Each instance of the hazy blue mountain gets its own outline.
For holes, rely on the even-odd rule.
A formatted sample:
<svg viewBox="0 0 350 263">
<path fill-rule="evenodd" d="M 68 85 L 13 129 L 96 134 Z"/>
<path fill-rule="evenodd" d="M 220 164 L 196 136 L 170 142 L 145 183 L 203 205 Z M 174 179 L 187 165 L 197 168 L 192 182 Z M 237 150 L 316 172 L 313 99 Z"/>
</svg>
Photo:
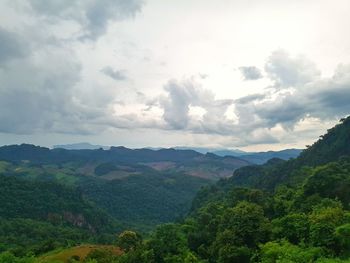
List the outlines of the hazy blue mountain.
<svg viewBox="0 0 350 263">
<path fill-rule="evenodd" d="M 272 151 L 262 152 L 252 153 L 244 155 L 238 156 L 242 159 L 250 162 L 256 164 L 263 164 L 267 162 L 267 161 L 271 159 L 276 158 L 284 160 L 289 160 L 289 159 L 298 157 L 299 155 L 302 151 L 301 149 L 284 149 L 286 150 L 276 151 Z"/>
<path fill-rule="evenodd" d="M 296 158 L 301 153 L 302 149 L 287 149 L 279 151 L 254 152 L 247 152 L 237 149 L 210 148 L 192 147 L 183 147 L 175 147 L 175 149 L 179 149 L 184 150 L 184 149 L 193 150 L 204 154 L 207 153 L 212 153 L 219 156 L 223 157 L 228 156 L 238 157 L 251 163 L 256 164 L 262 164 L 273 158 L 278 158 L 283 160 L 287 160 L 291 158 Z"/>
<path fill-rule="evenodd" d="M 298 184 L 302 183 L 306 176 L 310 173 L 309 168 L 312 167 L 324 165 L 331 162 L 341 161 L 342 158 L 349 158 L 350 154 L 350 115 L 349 117 L 342 119 L 341 122 L 334 127 L 328 130 L 326 134 L 320 136 L 319 140 L 312 145 L 303 150 L 297 158 L 282 162 L 267 163 L 263 165 L 246 166 L 235 171 L 233 176 L 228 179 L 230 185 L 270 189 L 274 189 L 279 183 Z M 330 185 L 330 181 L 326 183 Z"/>
<path fill-rule="evenodd" d="M 101 149 L 106 149 L 106 150 L 110 148 L 110 146 L 108 146 L 94 145 L 87 142 L 82 142 L 80 143 L 66 144 L 58 145 L 54 145 L 53 147 L 54 149 L 58 148 L 70 150 L 77 150 L 88 149 L 92 150 L 97 149 L 103 148 Z"/>
<path fill-rule="evenodd" d="M 218 148 L 214 148 L 196 147 L 178 146 L 176 147 L 174 147 L 174 149 L 185 150 L 193 150 L 204 154 L 209 153 L 213 153 L 220 156 L 240 156 L 245 154 L 249 154 L 250 153 L 237 149 L 232 149 Z"/>
<path fill-rule="evenodd" d="M 222 156 L 242 156 L 247 155 L 252 153 L 248 152 L 247 152 L 236 149 L 232 150 L 228 149 L 219 149 L 215 150 L 209 151 L 217 155 Z"/>
<path fill-rule="evenodd" d="M 279 151 L 253 152 L 248 152 L 237 149 L 212 148 L 200 147 L 176 146 L 170 149 L 189 151 L 194 151 L 201 154 L 212 153 L 219 156 L 223 157 L 228 156 L 238 157 L 243 160 L 247 161 L 254 164 L 262 164 L 273 158 L 278 158 L 283 160 L 287 160 L 291 158 L 295 158 L 299 155 L 302 150 L 300 149 L 287 149 Z M 94 145 L 87 142 L 80 143 L 57 145 L 52 146 L 55 149 L 78 150 L 94 150 L 101 149 L 107 150 L 111 148 L 108 146 Z M 148 152 L 149 149 L 156 152 L 160 151 L 164 153 L 169 149 L 160 147 L 147 147 L 140 149 L 126 149 L 134 151 L 132 154 L 133 156 L 137 151 L 137 155 L 142 152 Z M 112 146 L 114 149 L 119 148 L 124 146 L 117 146 L 119 147 Z M 131 153 L 130 151 L 126 151 L 123 153 Z"/>
</svg>

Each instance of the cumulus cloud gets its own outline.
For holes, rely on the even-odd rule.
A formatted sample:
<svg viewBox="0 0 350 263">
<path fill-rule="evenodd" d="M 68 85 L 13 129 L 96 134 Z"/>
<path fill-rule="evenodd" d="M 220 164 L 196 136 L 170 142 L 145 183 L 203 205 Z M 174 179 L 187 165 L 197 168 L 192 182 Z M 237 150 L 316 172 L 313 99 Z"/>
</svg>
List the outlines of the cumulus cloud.
<svg viewBox="0 0 350 263">
<path fill-rule="evenodd" d="M 316 118 L 322 120 L 329 120 L 345 116 L 350 113 L 350 104 L 348 103 L 350 99 L 350 66 L 341 65 L 336 70 L 332 78 L 319 79 L 318 74 L 314 75 L 314 79 L 309 79 L 304 85 L 286 92 L 277 91 L 269 94 L 261 94 L 260 98 L 256 95 L 244 97 L 236 101 L 236 113 L 239 117 L 241 123 L 247 118 L 259 123 L 263 127 L 272 128 L 278 125 L 282 125 L 287 130 L 292 130 L 296 124 L 306 118 Z M 283 77 L 286 72 L 281 72 Z M 275 76 L 275 77 L 280 78 L 280 76 Z"/>
<path fill-rule="evenodd" d="M 14 8 L 14 14 L 18 15 L 18 23 L 15 27 L 8 23 L 5 28 L 0 27 L 0 132 L 17 134 L 50 133 L 92 134 L 108 128 L 108 123 L 118 123 L 122 126 L 129 125 L 128 118 L 132 120 L 133 116 L 123 115 L 107 120 L 105 116 L 114 116 L 113 104 L 116 100 L 114 91 L 106 88 L 100 90 L 98 86 L 88 87 L 82 84 L 82 75 L 83 66 L 78 54 L 75 41 L 65 41 L 68 32 L 70 38 L 74 38 L 74 29 L 76 24 L 80 26 L 81 34 L 92 39 L 96 39 L 104 33 L 110 21 L 123 19 L 134 15 L 141 7 L 141 1 L 110 1 L 106 0 L 102 1 L 51 1 L 33 0 L 12 2 L 7 8 Z M 124 72 L 106 69 L 105 73 L 116 79 L 126 79 Z M 6 5 L 6 1 L 0 5 Z"/>
<path fill-rule="evenodd" d="M 313 81 L 320 76 L 320 72 L 317 68 L 315 64 L 303 56 L 299 56 L 294 58 L 289 55 L 287 51 L 281 50 L 277 50 L 272 53 L 269 57 L 265 66 L 265 70 L 273 81 L 275 81 L 276 86 L 283 88 L 294 87 L 301 86 Z"/>
<path fill-rule="evenodd" d="M 181 81 L 171 80 L 163 87 L 166 95 L 161 96 L 157 101 L 152 100 L 150 106 L 159 106 L 163 111 L 162 117 L 166 124 L 162 128 L 167 129 L 180 130 L 198 134 L 208 134 L 224 136 L 230 136 L 234 135 L 240 137 L 243 142 L 248 135 L 251 139 L 262 140 L 268 138 L 257 134 L 248 134 L 246 129 L 237 125 L 230 119 L 226 115 L 227 110 L 234 104 L 234 100 L 230 99 L 216 99 L 214 93 L 209 90 L 204 89 L 194 78 L 190 78 Z M 201 118 L 192 116 L 191 115 L 189 110 L 194 107 L 199 107 L 203 112 Z M 272 141 L 270 137 L 268 141 Z"/>
<path fill-rule="evenodd" d="M 108 76 L 113 79 L 119 81 L 125 80 L 127 79 L 126 72 L 125 70 L 114 70 L 112 67 L 108 66 L 106 67 L 105 67 L 100 71 L 103 73 L 107 76 Z"/>
<path fill-rule="evenodd" d="M 164 111 L 163 117 L 166 122 L 172 127 L 176 129 L 183 129 L 187 127 L 189 120 L 189 105 L 196 106 L 208 105 L 213 99 L 213 95 L 209 90 L 204 90 L 197 86 L 195 82 L 192 79 L 181 82 L 175 80 L 171 80 L 164 86 L 164 90 L 168 93 L 168 96 L 160 98 L 160 104 Z"/>
<path fill-rule="evenodd" d="M 244 67 L 239 67 L 239 69 L 244 79 L 244 80 L 248 81 L 249 80 L 257 80 L 262 78 L 263 77 L 261 72 L 260 69 L 254 66 L 246 66 Z"/>
<path fill-rule="evenodd" d="M 15 63 L 7 64 L 6 68 L 0 71 L 0 132 L 23 133 L 31 133 L 38 129 L 52 130 L 61 129 L 64 125 L 57 127 L 59 120 L 75 118 L 77 113 L 77 108 L 72 107 L 72 86 L 79 80 L 80 64 L 73 59 L 66 59 L 73 56 L 69 52 L 55 49 L 35 53 L 37 57 L 35 62 L 30 58 L 19 61 Z M 46 63 L 50 60 L 50 64 Z"/>
</svg>

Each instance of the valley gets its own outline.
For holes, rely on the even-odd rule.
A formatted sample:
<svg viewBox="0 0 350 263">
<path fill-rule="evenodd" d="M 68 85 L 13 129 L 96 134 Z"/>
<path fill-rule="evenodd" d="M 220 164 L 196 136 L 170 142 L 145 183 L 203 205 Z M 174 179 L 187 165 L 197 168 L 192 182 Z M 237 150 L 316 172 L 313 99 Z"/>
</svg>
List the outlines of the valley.
<svg viewBox="0 0 350 263">
<path fill-rule="evenodd" d="M 346 262 L 348 255 L 349 197 L 350 177 L 350 117 L 344 119 L 296 158 L 288 160 L 273 158 L 263 164 L 254 164 L 233 156 L 220 156 L 210 153 L 202 154 L 192 150 L 162 149 L 158 150 L 142 149 L 133 150 L 123 147 L 112 147 L 107 150 L 100 149 L 84 150 L 49 149 L 32 145 L 15 145 L 0 147 L 0 189 L 2 194 L 0 200 L 0 248 L 3 252 L 0 256 L 0 261 L 7 257 L 25 262 L 169 262 L 276 262 L 276 258 L 297 262 Z M 32 257 L 25 256 L 32 252 Z"/>
</svg>

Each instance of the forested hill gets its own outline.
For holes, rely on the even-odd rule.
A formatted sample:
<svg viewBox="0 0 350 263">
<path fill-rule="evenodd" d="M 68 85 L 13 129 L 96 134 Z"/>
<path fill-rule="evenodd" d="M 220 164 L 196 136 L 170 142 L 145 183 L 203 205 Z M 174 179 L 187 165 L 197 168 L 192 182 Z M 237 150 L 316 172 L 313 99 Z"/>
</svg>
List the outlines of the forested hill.
<svg viewBox="0 0 350 263">
<path fill-rule="evenodd" d="M 276 158 L 284 160 L 289 160 L 289 159 L 298 157 L 299 155 L 302 151 L 301 149 L 284 149 L 286 150 L 276 151 L 258 152 L 254 153 L 250 153 L 238 156 L 241 158 L 254 164 L 263 164 L 267 162 L 268 160 Z"/>
<path fill-rule="evenodd" d="M 78 189 L 84 197 L 106 211 L 117 220 L 122 222 L 126 226 L 140 230 L 148 231 L 158 224 L 173 221 L 184 216 L 188 212 L 193 198 L 200 187 L 208 184 L 223 177 L 232 176 L 232 171 L 250 163 L 235 157 L 222 157 L 212 154 L 203 154 L 190 150 L 163 149 L 159 150 L 140 149 L 134 150 L 123 147 L 112 147 L 108 150 L 99 149 L 93 150 L 76 150 L 52 149 L 26 144 L 0 147 L 0 175 L 19 178 L 30 181 L 58 183 L 65 186 Z"/>
<path fill-rule="evenodd" d="M 67 187 L 53 182 L 44 182 L 26 181 L 13 177 L 0 176 L 0 190 L 1 194 L 0 199 L 0 214 L 2 218 L 28 218 L 36 220 L 47 221 L 57 223 L 66 223 L 75 226 L 87 229 L 93 232 L 97 232 L 107 227 L 112 223 L 111 217 L 86 200 L 80 191 L 71 187 Z"/>
<path fill-rule="evenodd" d="M 71 209 L 72 203 L 77 202 L 77 211 L 87 212 L 86 218 L 95 207 L 86 202 L 85 197 L 124 222 L 131 221 L 139 226 L 144 223 L 150 226 L 161 224 L 143 241 L 135 231 L 123 231 L 115 242 L 122 250 L 122 255 L 116 255 L 106 251 L 91 252 L 83 262 L 112 263 L 133 263 L 137 262 L 162 263 L 176 262 L 209 263 L 253 262 L 260 263 L 312 263 L 349 263 L 350 257 L 350 117 L 342 121 L 304 151 L 298 158 L 286 161 L 275 158 L 262 165 L 245 166 L 235 171 L 232 177 L 219 180 L 214 184 L 202 188 L 195 197 L 189 214 L 185 216 L 195 190 L 209 181 L 176 170 L 179 166 L 167 163 L 160 157 L 153 163 L 139 153 L 137 160 L 144 161 L 137 164 L 106 161 L 98 162 L 92 158 L 91 151 L 83 151 L 76 155 L 74 151 L 67 152 L 88 161 L 63 162 L 55 164 L 33 163 L 22 156 L 11 162 L 1 162 L 0 171 L 4 176 L 5 188 L 11 189 L 4 195 L 5 205 L 2 212 L 9 215 L 0 222 L 0 250 L 20 251 L 30 251 L 38 254 L 56 247 L 40 243 L 43 239 L 43 232 L 51 235 L 56 229 L 59 246 L 65 247 L 64 240 L 71 242 L 85 242 L 89 239 L 79 230 L 69 228 L 69 223 L 60 222 L 53 230 L 54 222 L 40 221 L 42 217 L 41 209 L 33 209 L 31 217 L 30 210 L 24 209 L 16 219 L 18 209 L 9 207 L 7 201 L 17 197 L 13 202 L 16 207 L 33 205 L 49 212 L 51 208 L 58 213 Z M 182 159 L 170 149 L 173 163 L 199 170 L 198 165 L 223 165 L 221 157 L 209 154 L 203 155 L 190 151 L 186 152 L 187 160 Z M 34 231 L 34 235 L 39 241 L 29 239 L 29 235 L 24 236 L 25 244 L 11 235 L 18 227 L 29 234 L 33 224 L 42 230 L 39 234 Z M 107 155 L 114 151 L 128 155 L 130 150 L 123 148 L 115 148 L 108 151 L 98 150 Z M 49 154 L 56 154 L 58 150 L 38 149 Z M 95 237 L 102 242 L 110 240 L 108 236 Z M 34 200 L 27 196 L 30 191 L 39 198 Z M 69 187 L 78 187 L 79 191 L 71 194 Z M 28 180 L 28 186 L 19 184 L 18 180 Z M 56 188 L 58 182 L 65 182 L 64 188 Z M 62 192 L 67 194 L 55 198 L 55 194 Z M 49 190 L 40 191 L 42 184 Z M 0 254 L 0 258 L 7 258 L 8 254 Z M 176 220 L 177 223 L 160 224 Z M 43 205 L 40 200 L 50 201 Z M 188 159 L 197 160 L 187 164 Z M 49 186 L 55 182 L 54 190 Z"/>
<path fill-rule="evenodd" d="M 21 255 L 28 253 L 40 254 L 56 248 L 67 246 L 69 244 L 76 244 L 83 242 L 102 240 L 101 237 L 109 240 L 113 240 L 113 234 L 121 230 L 121 225 L 104 211 L 85 199 L 80 191 L 72 187 L 68 187 L 54 182 L 44 182 L 24 180 L 13 176 L 8 176 L 0 175 L 0 251 L 9 250 L 16 254 Z M 5 163 L 1 163 L 2 168 Z"/>
<path fill-rule="evenodd" d="M 350 156 L 350 115 L 349 117 L 341 119 L 339 124 L 332 128 L 324 135 L 320 136 L 320 139 L 303 151 L 297 160 L 299 165 L 306 165 L 311 166 L 323 164 L 333 161 L 338 160 L 341 156 Z"/>
<path fill-rule="evenodd" d="M 325 164 L 330 162 L 339 160 L 343 156 L 350 156 L 350 116 L 341 120 L 339 124 L 332 128 L 324 135 L 320 136 L 319 140 L 312 145 L 307 147 L 297 158 L 286 161 L 281 160 L 272 165 L 271 162 L 258 166 L 258 165 L 243 167 L 235 171 L 232 177 L 224 181 L 223 184 L 246 186 L 272 190 L 278 185 L 282 183 L 287 184 L 295 184 L 302 183 L 306 175 L 309 171 L 307 167 L 312 167 Z"/>
<path fill-rule="evenodd" d="M 215 180 L 224 177 L 232 176 L 232 171 L 243 166 L 250 165 L 251 163 L 237 157 L 229 156 L 221 157 L 210 153 L 202 154 L 192 150 L 186 150 L 164 149 L 157 150 L 143 149 L 131 149 L 123 147 L 112 147 L 108 150 L 99 149 L 93 150 L 78 150 L 52 149 L 27 144 L 13 145 L 0 147 L 0 160 L 12 162 L 21 162 L 25 161 L 34 164 L 43 165 L 50 164 L 61 165 L 67 163 L 78 163 L 84 171 L 97 168 L 98 175 L 102 171 L 103 175 L 116 170 L 125 174 L 142 173 L 145 171 L 167 171 L 183 173 L 192 176 Z"/>
<path fill-rule="evenodd" d="M 116 147 L 112 146 L 109 150 L 99 149 L 70 150 L 58 148 L 53 149 L 27 144 L 22 144 L 20 145 L 10 145 L 0 147 L 0 159 L 8 161 L 19 161 L 26 160 L 37 163 L 53 163 L 79 161 L 91 161 L 112 162 L 135 163 L 160 162 L 164 161 L 175 162 L 188 163 L 206 158 L 210 158 L 218 160 L 236 160 L 238 165 L 246 165 L 250 163 L 234 156 L 226 157 L 221 157 L 214 154 L 204 154 L 191 150 L 176 150 L 171 148 L 167 149 L 152 150 L 144 148 L 142 149 L 131 149 L 121 146 Z"/>
</svg>

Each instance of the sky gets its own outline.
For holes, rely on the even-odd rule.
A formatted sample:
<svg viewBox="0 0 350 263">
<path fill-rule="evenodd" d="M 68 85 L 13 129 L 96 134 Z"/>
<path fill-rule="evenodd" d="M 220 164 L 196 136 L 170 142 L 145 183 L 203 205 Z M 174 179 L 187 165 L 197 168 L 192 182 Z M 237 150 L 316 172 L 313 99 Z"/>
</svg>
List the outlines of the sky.
<svg viewBox="0 0 350 263">
<path fill-rule="evenodd" d="M 348 15 L 350 0 L 175 0 L 1 0 L 0 5 L 0 145 L 31 143 L 49 147 L 56 144 L 87 142 L 104 145 L 123 145 L 129 147 L 162 147 L 187 146 L 241 149 L 251 151 L 277 150 L 287 148 L 302 148 L 311 143 L 350 113 L 350 20 Z"/>
</svg>

